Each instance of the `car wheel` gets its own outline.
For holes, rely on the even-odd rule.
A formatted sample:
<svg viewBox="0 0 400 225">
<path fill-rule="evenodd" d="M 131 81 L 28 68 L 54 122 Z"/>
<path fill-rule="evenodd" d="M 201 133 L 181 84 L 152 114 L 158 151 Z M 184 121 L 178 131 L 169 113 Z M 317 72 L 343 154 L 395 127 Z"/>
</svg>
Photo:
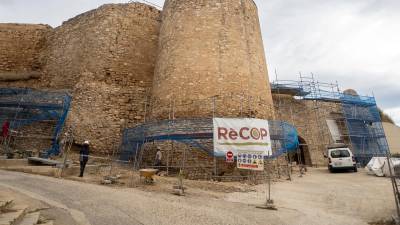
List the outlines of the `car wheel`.
<svg viewBox="0 0 400 225">
<path fill-rule="evenodd" d="M 332 166 L 328 166 L 328 168 L 331 174 L 332 172 L 333 174 L 334 170 Z"/>
<path fill-rule="evenodd" d="M 358 171 L 357 166 L 354 166 L 354 170 L 353 168 L 354 172 L 357 172 Z"/>
</svg>

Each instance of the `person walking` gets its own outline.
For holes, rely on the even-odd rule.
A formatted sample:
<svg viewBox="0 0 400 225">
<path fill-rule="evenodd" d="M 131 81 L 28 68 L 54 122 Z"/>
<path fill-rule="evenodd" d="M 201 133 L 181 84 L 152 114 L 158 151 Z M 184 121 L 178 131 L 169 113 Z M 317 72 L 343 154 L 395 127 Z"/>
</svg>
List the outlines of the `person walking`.
<svg viewBox="0 0 400 225">
<path fill-rule="evenodd" d="M 155 158 L 155 163 L 154 165 L 156 169 L 160 169 L 160 168 L 162 165 L 162 153 L 160 148 L 158 147 L 157 146 L 157 150 Z"/>
<path fill-rule="evenodd" d="M 83 177 L 84 171 L 89 158 L 89 141 L 85 140 L 87 141 L 84 141 L 83 145 L 80 151 L 80 173 L 79 177 Z"/>
</svg>

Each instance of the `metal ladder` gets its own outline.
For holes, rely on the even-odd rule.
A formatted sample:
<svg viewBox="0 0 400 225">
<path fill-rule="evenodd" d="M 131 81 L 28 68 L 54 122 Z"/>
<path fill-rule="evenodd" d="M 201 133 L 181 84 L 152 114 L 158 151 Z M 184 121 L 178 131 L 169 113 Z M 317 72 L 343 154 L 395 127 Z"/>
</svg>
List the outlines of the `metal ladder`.
<svg viewBox="0 0 400 225">
<path fill-rule="evenodd" d="M 391 156 L 389 152 L 387 155 L 387 159 L 389 170 L 392 187 L 395 200 L 396 208 L 396 214 L 398 215 L 394 215 L 393 218 L 395 220 L 396 224 L 400 224 L 400 194 L 399 190 L 400 182 L 400 176 L 397 176 L 393 167 L 393 172 L 392 170 L 392 166 L 390 162 Z"/>
</svg>

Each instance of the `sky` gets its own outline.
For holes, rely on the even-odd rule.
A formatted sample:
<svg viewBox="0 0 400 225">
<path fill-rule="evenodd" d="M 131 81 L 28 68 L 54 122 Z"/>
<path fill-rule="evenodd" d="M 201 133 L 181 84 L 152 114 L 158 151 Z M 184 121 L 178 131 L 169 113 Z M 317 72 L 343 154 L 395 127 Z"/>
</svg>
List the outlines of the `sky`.
<svg viewBox="0 0 400 225">
<path fill-rule="evenodd" d="M 300 73 L 308 77 L 311 73 L 321 82 L 338 82 L 342 90 L 349 88 L 355 89 L 360 95 L 375 95 L 378 105 L 400 125 L 400 69 L 400 0 L 255 0 L 259 10 L 261 27 L 269 72 L 271 80 L 275 79 L 275 70 L 279 79 L 298 79 Z M 49 24 L 54 27 L 59 26 L 65 20 L 106 3 L 125 3 L 129 0 L 0 0 L 0 22 L 37 23 Z M 162 7 L 164 0 L 147 0 Z"/>
</svg>

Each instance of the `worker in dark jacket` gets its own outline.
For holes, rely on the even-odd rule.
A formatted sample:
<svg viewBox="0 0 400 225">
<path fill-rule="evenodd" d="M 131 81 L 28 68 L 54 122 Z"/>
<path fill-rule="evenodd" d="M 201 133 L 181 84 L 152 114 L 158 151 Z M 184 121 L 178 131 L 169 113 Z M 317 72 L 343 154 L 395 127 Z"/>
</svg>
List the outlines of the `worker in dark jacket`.
<svg viewBox="0 0 400 225">
<path fill-rule="evenodd" d="M 84 172 L 86 164 L 87 164 L 89 157 L 89 141 L 84 141 L 83 145 L 80 151 L 80 173 L 79 177 L 83 177 Z"/>
</svg>

